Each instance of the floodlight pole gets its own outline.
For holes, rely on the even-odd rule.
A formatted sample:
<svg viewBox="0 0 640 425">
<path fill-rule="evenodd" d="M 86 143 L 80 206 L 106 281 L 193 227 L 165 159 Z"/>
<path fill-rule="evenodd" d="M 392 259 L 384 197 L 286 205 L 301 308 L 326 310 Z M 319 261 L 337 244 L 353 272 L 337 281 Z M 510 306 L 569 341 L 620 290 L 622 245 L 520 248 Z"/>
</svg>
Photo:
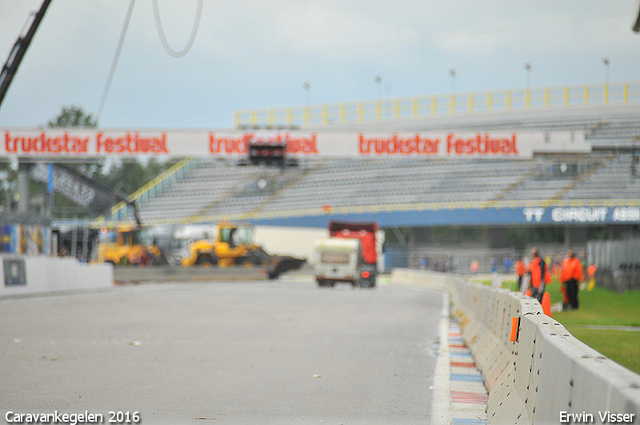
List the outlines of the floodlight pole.
<svg viewBox="0 0 640 425">
<path fill-rule="evenodd" d="M 383 79 L 382 76 L 378 75 L 374 77 L 374 81 L 376 82 L 378 89 L 378 99 L 381 99 L 382 97 L 382 83 Z"/>
<path fill-rule="evenodd" d="M 530 91 L 531 89 L 531 81 L 532 67 L 531 63 L 526 63 L 525 66 L 525 68 L 527 72 L 527 87 Z"/>
<path fill-rule="evenodd" d="M 303 87 L 306 92 L 306 103 L 308 107 L 310 104 L 310 89 L 311 85 L 309 81 L 303 83 Z"/>
</svg>

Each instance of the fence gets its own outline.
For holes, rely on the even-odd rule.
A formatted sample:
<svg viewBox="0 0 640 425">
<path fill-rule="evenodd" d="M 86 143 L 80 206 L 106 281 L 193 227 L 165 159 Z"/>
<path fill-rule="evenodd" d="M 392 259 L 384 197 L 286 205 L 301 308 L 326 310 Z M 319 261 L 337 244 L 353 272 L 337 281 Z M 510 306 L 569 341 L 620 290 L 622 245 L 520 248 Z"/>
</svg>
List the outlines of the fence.
<svg viewBox="0 0 640 425">
<path fill-rule="evenodd" d="M 472 249 L 474 250 L 456 248 L 440 249 L 423 249 L 417 248 L 412 250 L 408 254 L 408 261 L 407 266 L 420 269 L 440 272 L 463 273 L 486 273 L 490 272 L 509 273 L 513 273 L 513 267 L 518 259 L 516 248 L 494 249 L 487 250 L 486 248 Z M 472 265 L 477 265 L 477 269 L 472 269 Z"/>
<path fill-rule="evenodd" d="M 640 289 L 640 239 L 628 239 L 616 241 L 590 242 L 587 247 L 588 259 L 588 264 L 595 264 L 597 267 L 596 280 L 600 285 L 612 290 L 620 292 L 628 290 L 635 290 Z"/>
<path fill-rule="evenodd" d="M 366 101 L 289 107 L 249 109 L 237 111 L 234 115 L 234 128 L 257 126 L 328 126 L 337 124 L 443 116 L 462 114 L 520 111 L 566 108 L 584 108 L 594 106 L 623 105 L 640 102 L 640 82 L 622 82 L 620 83 L 560 86 L 512 89 L 481 92 L 458 93 L 371 100 Z"/>
</svg>

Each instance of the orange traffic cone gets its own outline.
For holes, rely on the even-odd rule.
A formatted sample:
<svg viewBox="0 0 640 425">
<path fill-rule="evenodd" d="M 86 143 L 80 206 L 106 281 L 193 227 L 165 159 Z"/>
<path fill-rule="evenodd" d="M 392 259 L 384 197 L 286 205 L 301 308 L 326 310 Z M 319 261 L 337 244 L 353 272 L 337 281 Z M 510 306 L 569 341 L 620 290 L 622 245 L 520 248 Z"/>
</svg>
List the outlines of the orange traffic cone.
<svg viewBox="0 0 640 425">
<path fill-rule="evenodd" d="M 550 294 L 546 291 L 543 295 L 542 301 L 541 306 L 542 304 L 543 311 L 547 316 L 551 317 L 551 311 Z"/>
<path fill-rule="evenodd" d="M 531 297 L 531 291 L 532 290 L 528 289 L 525 294 L 526 296 Z"/>
</svg>

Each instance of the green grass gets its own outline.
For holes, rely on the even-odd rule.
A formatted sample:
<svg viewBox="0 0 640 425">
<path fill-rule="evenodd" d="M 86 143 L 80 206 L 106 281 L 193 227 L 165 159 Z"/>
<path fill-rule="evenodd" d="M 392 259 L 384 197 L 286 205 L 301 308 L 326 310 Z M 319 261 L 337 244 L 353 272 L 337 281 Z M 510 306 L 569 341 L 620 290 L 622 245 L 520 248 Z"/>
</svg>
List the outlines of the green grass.
<svg viewBox="0 0 640 425">
<path fill-rule="evenodd" d="M 502 287 L 508 289 L 512 291 L 517 291 L 518 289 L 517 285 L 517 281 L 504 281 L 502 285 Z"/>
<path fill-rule="evenodd" d="M 553 314 L 553 318 L 557 320 L 566 326 L 571 325 L 598 325 L 621 326 L 640 326 L 640 291 L 633 291 L 621 293 L 617 293 L 603 288 L 596 287 L 591 291 L 579 291 L 580 308 L 578 310 L 557 312 Z M 562 302 L 562 296 L 557 289 L 558 295 L 558 302 Z M 555 289 L 559 288 L 556 284 Z M 555 288 L 551 288 L 552 292 Z"/>
<path fill-rule="evenodd" d="M 588 329 L 573 325 L 567 325 L 566 328 L 578 339 L 602 354 L 625 367 L 637 373 L 640 373 L 640 331 L 604 330 Z"/>
<path fill-rule="evenodd" d="M 563 325 L 577 338 L 586 344 L 614 361 L 635 372 L 640 374 L 640 331 L 590 329 L 583 326 L 627 326 L 640 327 L 640 291 L 634 291 L 618 293 L 597 286 L 591 291 L 579 291 L 580 308 L 576 310 L 557 312 L 553 312 L 552 317 Z M 559 284 L 555 281 L 546 288 L 550 294 L 551 304 L 562 303 L 563 299 Z M 516 282 L 504 282 L 503 287 L 513 290 L 517 289 Z"/>
<path fill-rule="evenodd" d="M 553 318 L 557 320 L 566 326 L 575 324 L 582 325 L 633 326 L 640 327 L 640 291 L 634 291 L 618 293 L 597 286 L 591 291 L 579 291 L 580 308 L 576 310 L 559 312 L 553 312 Z M 545 289 L 550 293 L 551 305 L 563 303 L 563 296 L 560 290 L 560 285 L 555 281 Z M 504 281 L 502 287 L 513 291 L 517 290 L 517 281 Z M 482 283 L 490 285 L 491 281 Z"/>
</svg>

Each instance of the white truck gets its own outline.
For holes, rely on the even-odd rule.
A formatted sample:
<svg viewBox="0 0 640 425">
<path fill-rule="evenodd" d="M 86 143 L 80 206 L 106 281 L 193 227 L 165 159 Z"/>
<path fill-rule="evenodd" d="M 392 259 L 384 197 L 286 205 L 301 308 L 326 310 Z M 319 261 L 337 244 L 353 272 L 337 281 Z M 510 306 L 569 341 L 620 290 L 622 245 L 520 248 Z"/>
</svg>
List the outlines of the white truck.
<svg viewBox="0 0 640 425">
<path fill-rule="evenodd" d="M 362 258 L 360 242 L 358 239 L 332 238 L 318 240 L 316 243 L 315 252 L 315 275 L 318 286 L 334 286 L 336 282 L 342 282 L 351 283 L 353 287 L 360 286 L 362 278 L 361 273 Z"/>
</svg>

